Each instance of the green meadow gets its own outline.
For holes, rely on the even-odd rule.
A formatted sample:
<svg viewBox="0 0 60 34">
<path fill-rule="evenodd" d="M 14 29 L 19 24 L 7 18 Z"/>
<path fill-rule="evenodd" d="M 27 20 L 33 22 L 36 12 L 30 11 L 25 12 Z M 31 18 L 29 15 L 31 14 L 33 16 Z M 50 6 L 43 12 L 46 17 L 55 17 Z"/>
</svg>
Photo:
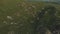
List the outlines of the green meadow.
<svg viewBox="0 0 60 34">
<path fill-rule="evenodd" d="M 58 12 L 57 16 L 60 17 L 60 5 L 56 4 L 49 3 L 41 2 L 30 2 L 22 0 L 0 0 L 0 34 L 11 34 L 12 31 L 13 34 L 32 34 L 33 32 L 33 28 L 31 26 L 33 25 L 31 25 L 34 21 L 35 16 L 36 18 L 37 12 L 39 12 L 41 9 L 42 8 L 48 5 L 52 5 L 56 7 L 58 11 Z M 19 32 L 20 33 L 18 33 L 18 32 Z"/>
</svg>

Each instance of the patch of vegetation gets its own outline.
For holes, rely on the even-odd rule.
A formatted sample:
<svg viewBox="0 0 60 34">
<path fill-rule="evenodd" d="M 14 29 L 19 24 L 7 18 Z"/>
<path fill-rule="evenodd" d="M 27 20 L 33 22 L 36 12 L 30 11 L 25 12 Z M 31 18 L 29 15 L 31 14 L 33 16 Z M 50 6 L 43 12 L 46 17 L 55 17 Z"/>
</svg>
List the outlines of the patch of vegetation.
<svg viewBox="0 0 60 34">
<path fill-rule="evenodd" d="M 29 2 L 17 0 L 0 0 L 0 32 L 1 30 L 0 34 L 7 34 L 11 31 L 15 31 L 13 32 L 18 33 L 19 31 L 19 34 L 32 34 L 33 30 L 31 26 L 31 25 L 34 21 L 35 17 L 36 17 L 38 12 L 40 12 L 41 8 L 43 8 L 47 5 L 52 5 L 56 7 L 59 11 L 57 15 L 59 15 L 60 17 L 60 12 L 59 8 L 60 10 L 60 5 L 53 4 L 40 2 Z"/>
</svg>

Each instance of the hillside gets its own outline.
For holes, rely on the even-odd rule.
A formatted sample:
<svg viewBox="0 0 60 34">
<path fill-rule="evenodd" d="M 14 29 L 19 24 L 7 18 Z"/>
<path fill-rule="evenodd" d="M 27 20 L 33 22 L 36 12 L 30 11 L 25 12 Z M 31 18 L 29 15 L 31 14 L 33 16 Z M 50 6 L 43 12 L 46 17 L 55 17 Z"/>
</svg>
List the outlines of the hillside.
<svg viewBox="0 0 60 34">
<path fill-rule="evenodd" d="M 13 0 L 0 0 L 0 32 L 1 30 L 0 34 L 7 34 L 11 32 L 13 32 L 13 34 L 15 33 L 15 34 L 19 32 L 19 34 L 32 34 L 33 30 L 31 26 L 31 25 L 34 21 L 35 16 L 36 18 L 37 12 L 38 12 L 42 9 L 40 8 L 44 8 L 46 6 L 51 5 L 56 7 L 59 12 L 58 12 L 57 16 L 60 17 L 60 5 L 50 3 L 40 2 L 29 2 L 25 1 Z"/>
</svg>

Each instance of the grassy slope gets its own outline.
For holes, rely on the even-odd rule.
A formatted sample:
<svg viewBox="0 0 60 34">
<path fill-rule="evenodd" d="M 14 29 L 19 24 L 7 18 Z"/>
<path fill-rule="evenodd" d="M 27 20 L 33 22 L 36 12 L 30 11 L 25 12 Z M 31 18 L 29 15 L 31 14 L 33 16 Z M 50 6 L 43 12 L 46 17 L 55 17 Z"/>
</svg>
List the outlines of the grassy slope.
<svg viewBox="0 0 60 34">
<path fill-rule="evenodd" d="M 39 9 L 40 10 L 43 7 L 49 4 L 48 3 L 36 2 L 34 4 L 33 2 L 24 2 L 24 1 L 19 1 L 19 0 L 0 0 L 0 30 L 2 30 L 2 33 L 0 33 L 0 34 L 5 34 L 5 33 L 3 33 L 4 30 L 3 29 L 6 29 L 7 30 L 8 29 L 8 30 L 18 30 L 19 29 L 22 32 L 22 34 L 27 34 L 28 33 L 28 34 L 31 34 L 32 31 L 31 24 L 33 22 L 34 18 Z M 53 5 L 56 6 L 58 10 L 60 9 L 60 5 L 50 4 L 49 5 Z M 16 25 L 13 25 L 9 27 L 8 25 L 10 24 L 12 21 L 13 23 L 18 23 Z M 11 16 L 13 18 L 13 20 L 8 19 L 7 16 Z M 9 28 L 4 28 L 7 25 Z M 20 26 L 21 28 L 17 27 Z M 6 21 L 6 23 L 3 22 Z M 23 26 L 20 26 L 22 24 Z M 2 27 L 3 29 L 1 29 Z M 6 24 L 6 23 L 8 23 Z M 12 27 L 12 26 L 14 26 Z M 60 12 L 59 13 L 60 13 Z M 59 14 L 60 15 L 60 14 Z M 20 24 L 19 23 L 20 23 Z"/>
</svg>

